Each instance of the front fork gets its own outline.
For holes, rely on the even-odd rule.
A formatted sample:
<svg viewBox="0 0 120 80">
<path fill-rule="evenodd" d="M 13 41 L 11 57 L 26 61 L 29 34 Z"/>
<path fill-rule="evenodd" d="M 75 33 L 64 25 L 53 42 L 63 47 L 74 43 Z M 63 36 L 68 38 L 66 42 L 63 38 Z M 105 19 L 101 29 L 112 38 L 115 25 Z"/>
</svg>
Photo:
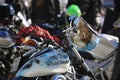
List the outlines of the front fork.
<svg viewBox="0 0 120 80">
<path fill-rule="evenodd" d="M 94 75 L 93 71 L 91 71 L 87 64 L 86 64 L 84 60 L 76 49 L 72 46 L 72 49 L 79 61 L 84 70 L 86 70 L 87 74 L 93 78 L 95 80 L 97 80 Z"/>
</svg>

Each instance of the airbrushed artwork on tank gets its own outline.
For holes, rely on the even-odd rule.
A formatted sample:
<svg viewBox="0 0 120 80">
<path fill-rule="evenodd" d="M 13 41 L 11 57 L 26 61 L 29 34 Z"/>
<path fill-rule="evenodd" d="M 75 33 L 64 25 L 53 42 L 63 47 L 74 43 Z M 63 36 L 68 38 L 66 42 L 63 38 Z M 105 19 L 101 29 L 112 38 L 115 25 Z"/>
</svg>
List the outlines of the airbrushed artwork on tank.
<svg viewBox="0 0 120 80">
<path fill-rule="evenodd" d="M 65 64 L 69 62 L 68 55 L 64 54 L 56 54 L 58 55 L 54 55 L 50 57 L 49 58 L 46 62 L 47 65 L 49 66 L 53 66 L 58 65 Z"/>
<path fill-rule="evenodd" d="M 59 49 L 55 50 L 57 49 L 53 49 L 50 51 L 46 52 L 41 55 L 38 55 L 34 57 L 24 64 L 17 73 L 16 76 L 20 76 L 29 77 L 41 76 L 53 74 L 58 73 L 63 73 L 69 70 L 70 68 L 70 61 L 69 57 L 66 53 Z"/>
</svg>

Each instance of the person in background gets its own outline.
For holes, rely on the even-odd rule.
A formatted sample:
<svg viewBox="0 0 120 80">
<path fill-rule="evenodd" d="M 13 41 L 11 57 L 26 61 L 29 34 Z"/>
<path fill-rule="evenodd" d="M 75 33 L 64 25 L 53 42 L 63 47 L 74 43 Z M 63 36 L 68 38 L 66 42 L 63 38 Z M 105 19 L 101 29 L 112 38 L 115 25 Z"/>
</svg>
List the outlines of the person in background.
<svg viewBox="0 0 120 80">
<path fill-rule="evenodd" d="M 69 0 L 32 0 L 32 7 L 31 5 L 32 8 L 31 17 L 33 24 L 36 23 L 48 23 L 52 24 L 56 23 L 55 24 L 59 22 L 57 21 L 64 21 L 59 19 L 63 19 L 62 18 L 64 14 L 64 12 L 66 8 L 68 1 Z"/>
<path fill-rule="evenodd" d="M 31 9 L 32 9 L 31 14 L 32 25 L 37 25 L 44 29 L 48 30 L 49 31 L 51 35 L 55 35 L 56 33 L 56 35 L 62 32 L 62 29 L 66 26 L 65 19 L 65 15 L 66 7 L 68 3 L 68 0 L 32 0 Z"/>
</svg>

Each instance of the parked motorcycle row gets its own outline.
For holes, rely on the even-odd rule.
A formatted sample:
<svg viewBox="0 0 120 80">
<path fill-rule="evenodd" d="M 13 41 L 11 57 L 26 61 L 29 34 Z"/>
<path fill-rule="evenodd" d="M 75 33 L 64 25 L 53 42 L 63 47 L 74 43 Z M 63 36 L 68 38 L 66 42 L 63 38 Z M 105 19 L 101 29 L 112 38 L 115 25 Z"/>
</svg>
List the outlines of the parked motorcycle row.
<svg viewBox="0 0 120 80">
<path fill-rule="evenodd" d="M 119 37 L 107 34 L 106 34 L 99 33 L 90 26 L 82 17 L 82 16 L 77 17 L 75 16 L 70 16 L 69 25 L 66 24 L 65 26 L 66 27 L 61 29 L 56 32 L 50 28 L 52 25 L 47 24 L 33 25 L 29 25 L 29 24 L 23 16 L 21 12 L 18 12 L 18 14 L 14 16 L 14 20 L 12 24 L 11 25 L 7 25 L 7 27 L 2 25 L 0 28 L 0 80 L 110 80 L 111 76 L 114 66 L 115 57 L 117 52 L 119 48 Z M 120 20 L 118 20 L 112 25 L 119 28 L 120 22 Z M 44 27 L 49 27 L 49 29 L 49 30 L 44 29 Z"/>
</svg>

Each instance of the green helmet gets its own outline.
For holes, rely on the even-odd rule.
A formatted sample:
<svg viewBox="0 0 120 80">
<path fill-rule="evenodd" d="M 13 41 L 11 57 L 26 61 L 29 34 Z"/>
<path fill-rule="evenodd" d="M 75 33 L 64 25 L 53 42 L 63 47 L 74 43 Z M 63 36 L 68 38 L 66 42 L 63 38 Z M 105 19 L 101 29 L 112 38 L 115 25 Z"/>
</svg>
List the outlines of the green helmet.
<svg viewBox="0 0 120 80">
<path fill-rule="evenodd" d="M 77 5 L 73 4 L 69 6 L 68 5 L 67 11 L 67 15 L 70 16 L 75 16 L 80 17 L 81 15 L 81 11 L 79 7 Z"/>
</svg>

